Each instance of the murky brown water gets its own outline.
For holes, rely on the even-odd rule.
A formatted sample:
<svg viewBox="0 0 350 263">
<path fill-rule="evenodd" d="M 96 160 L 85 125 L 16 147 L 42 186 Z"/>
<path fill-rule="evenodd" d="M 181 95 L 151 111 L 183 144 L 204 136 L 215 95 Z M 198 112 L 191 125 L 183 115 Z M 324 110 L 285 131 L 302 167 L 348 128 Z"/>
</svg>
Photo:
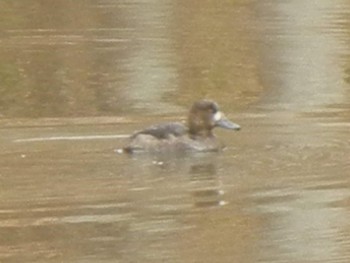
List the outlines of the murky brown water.
<svg viewBox="0 0 350 263">
<path fill-rule="evenodd" d="M 0 1 L 0 148 L 0 262 L 297 262 L 350 262 L 350 139 L 349 135 L 350 119 L 349 67 L 350 63 L 350 2 L 344 0 L 294 1 L 180 1 L 46 1 L 32 0 L 23 2 Z M 202 97 L 216 99 L 228 116 L 244 128 L 238 133 L 216 131 L 228 147 L 223 153 L 188 156 L 174 158 L 145 156 L 129 157 L 115 153 L 115 149 L 123 145 L 125 136 L 136 129 L 157 121 L 182 119 L 191 103 Z"/>
</svg>

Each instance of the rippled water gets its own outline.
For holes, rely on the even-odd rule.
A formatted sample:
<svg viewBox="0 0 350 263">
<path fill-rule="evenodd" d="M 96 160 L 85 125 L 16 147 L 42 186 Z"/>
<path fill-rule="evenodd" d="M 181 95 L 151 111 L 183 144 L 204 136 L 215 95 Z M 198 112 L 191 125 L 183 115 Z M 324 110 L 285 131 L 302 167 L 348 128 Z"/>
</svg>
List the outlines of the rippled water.
<svg viewBox="0 0 350 263">
<path fill-rule="evenodd" d="M 350 223 L 349 134 L 350 104 L 349 83 L 349 22 L 350 4 L 345 0 L 303 1 L 218 1 L 62 1 L 56 3 L 30 0 L 24 3 L 0 2 L 0 45 L 0 148 L 0 262 L 299 262 L 350 262 Z M 155 122 L 183 119 L 192 101 L 204 97 L 216 100 L 228 117 L 243 126 L 241 132 L 215 131 L 228 147 L 223 153 L 182 156 L 129 156 L 115 152 L 126 143 L 125 137 L 135 130 Z"/>
</svg>

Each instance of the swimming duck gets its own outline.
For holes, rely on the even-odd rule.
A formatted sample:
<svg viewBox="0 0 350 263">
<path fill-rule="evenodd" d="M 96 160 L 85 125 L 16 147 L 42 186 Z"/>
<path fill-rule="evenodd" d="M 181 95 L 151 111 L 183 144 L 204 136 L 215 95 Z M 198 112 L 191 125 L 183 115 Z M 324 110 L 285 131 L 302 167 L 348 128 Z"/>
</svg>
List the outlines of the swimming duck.
<svg viewBox="0 0 350 263">
<path fill-rule="evenodd" d="M 193 104 L 188 114 L 187 125 L 177 122 L 170 122 L 157 124 L 136 132 L 131 136 L 129 144 L 124 148 L 124 152 L 130 153 L 141 152 L 177 152 L 190 151 L 199 152 L 218 151 L 224 147 L 217 139 L 213 133 L 213 128 L 218 127 L 234 130 L 239 130 L 240 126 L 227 119 L 224 114 L 220 111 L 217 103 L 210 100 L 200 100 Z"/>
</svg>

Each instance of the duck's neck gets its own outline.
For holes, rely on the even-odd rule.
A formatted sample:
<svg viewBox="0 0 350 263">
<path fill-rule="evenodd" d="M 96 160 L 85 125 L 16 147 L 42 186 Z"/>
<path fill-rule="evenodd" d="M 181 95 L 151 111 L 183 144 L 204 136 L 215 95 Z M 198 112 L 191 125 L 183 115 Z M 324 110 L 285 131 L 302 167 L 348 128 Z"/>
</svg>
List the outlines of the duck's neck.
<svg viewBox="0 0 350 263">
<path fill-rule="evenodd" d="M 190 117 L 188 119 L 188 132 L 190 137 L 194 139 L 204 138 L 213 137 L 212 129 L 213 129 L 207 122 L 203 121 L 203 119 L 198 117 L 197 115 L 191 115 L 190 113 Z"/>
<path fill-rule="evenodd" d="M 213 132 L 212 134 L 212 130 L 189 130 L 189 134 L 190 138 L 195 139 L 199 139 L 210 138 L 214 137 Z"/>
</svg>

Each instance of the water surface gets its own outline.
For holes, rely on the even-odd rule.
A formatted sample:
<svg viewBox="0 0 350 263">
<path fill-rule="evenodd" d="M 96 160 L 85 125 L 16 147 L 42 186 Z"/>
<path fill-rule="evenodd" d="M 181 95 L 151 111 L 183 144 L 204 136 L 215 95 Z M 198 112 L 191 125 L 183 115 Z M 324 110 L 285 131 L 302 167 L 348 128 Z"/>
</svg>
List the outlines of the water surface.
<svg viewBox="0 0 350 263">
<path fill-rule="evenodd" d="M 0 148 L 0 262 L 297 262 L 350 262 L 350 223 L 349 134 L 350 105 L 349 88 L 349 20 L 350 4 L 345 0 L 301 1 L 153 1 L 62 1 L 58 3 L 31 0 L 24 3 L 0 2 L 0 15 L 4 18 L 0 24 Z M 173 120 L 183 120 L 192 102 L 202 97 L 216 100 L 228 117 L 241 125 L 243 129 L 239 132 L 216 130 L 217 134 L 228 147 L 222 153 L 179 156 L 128 156 L 115 152 L 126 143 L 126 136 L 135 130 L 155 122 Z"/>
</svg>

